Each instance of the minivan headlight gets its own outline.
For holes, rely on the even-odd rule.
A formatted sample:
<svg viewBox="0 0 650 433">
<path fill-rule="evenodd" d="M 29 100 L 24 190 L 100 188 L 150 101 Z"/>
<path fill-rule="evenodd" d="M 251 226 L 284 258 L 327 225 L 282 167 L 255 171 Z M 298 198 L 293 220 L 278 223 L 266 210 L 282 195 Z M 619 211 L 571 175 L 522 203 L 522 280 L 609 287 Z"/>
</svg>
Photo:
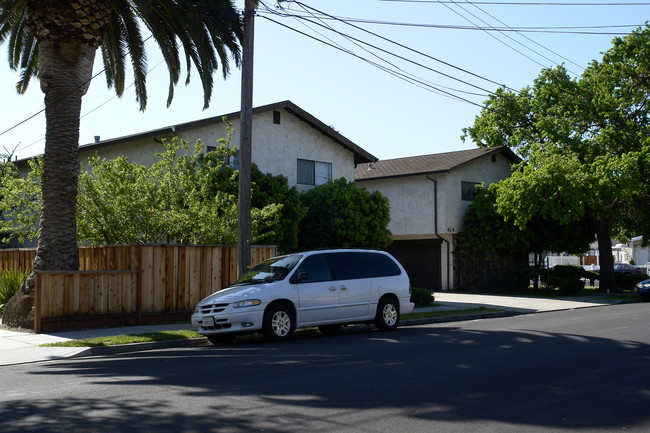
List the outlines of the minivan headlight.
<svg viewBox="0 0 650 433">
<path fill-rule="evenodd" d="M 236 302 L 232 304 L 233 308 L 242 308 L 247 307 L 256 306 L 261 304 L 261 300 L 257 299 L 251 299 L 249 300 L 245 300 Z"/>
</svg>

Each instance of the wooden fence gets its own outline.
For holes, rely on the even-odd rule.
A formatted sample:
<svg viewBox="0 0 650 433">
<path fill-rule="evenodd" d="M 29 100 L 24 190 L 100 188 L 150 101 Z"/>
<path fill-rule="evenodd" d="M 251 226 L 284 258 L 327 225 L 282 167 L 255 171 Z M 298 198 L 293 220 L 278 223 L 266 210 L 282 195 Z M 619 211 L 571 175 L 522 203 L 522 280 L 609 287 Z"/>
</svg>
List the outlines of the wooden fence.
<svg viewBox="0 0 650 433">
<path fill-rule="evenodd" d="M 117 245 L 119 246 L 79 247 L 80 271 L 42 271 L 36 273 L 35 298 L 35 332 L 110 326 L 121 326 L 182 321 L 188 319 L 195 306 L 202 298 L 225 287 L 237 278 L 237 248 L 229 246 L 143 245 Z M 35 254 L 34 250 L 0 250 L 0 264 L 3 268 L 18 267 L 25 268 L 24 263 L 31 265 Z M 276 254 L 276 248 L 272 246 L 253 246 L 251 250 L 251 264 L 255 264 Z"/>
</svg>

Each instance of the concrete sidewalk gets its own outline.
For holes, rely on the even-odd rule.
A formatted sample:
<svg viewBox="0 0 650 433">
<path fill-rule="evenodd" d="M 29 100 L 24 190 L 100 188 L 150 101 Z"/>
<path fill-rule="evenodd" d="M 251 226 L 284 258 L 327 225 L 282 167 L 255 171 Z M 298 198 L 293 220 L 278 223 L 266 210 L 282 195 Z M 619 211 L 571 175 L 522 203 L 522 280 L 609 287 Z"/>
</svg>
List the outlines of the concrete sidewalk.
<svg viewBox="0 0 650 433">
<path fill-rule="evenodd" d="M 118 346 L 106 346 L 89 348 L 53 347 L 39 347 L 40 344 L 107 336 L 137 334 L 167 330 L 177 330 L 192 329 L 190 323 L 182 324 L 126 327 L 43 334 L 10 330 L 0 327 L 0 366 L 5 366 L 74 357 L 126 352 L 168 347 L 175 347 L 205 344 L 205 338 L 189 340 L 175 340 L 162 342 L 142 343 Z M 482 295 L 435 292 L 435 303 L 440 306 L 419 308 L 415 311 L 458 310 L 482 307 L 503 310 L 499 313 L 484 313 L 473 316 L 464 315 L 435 319 L 402 320 L 401 326 L 468 320 L 490 317 L 501 317 L 522 314 L 602 306 L 621 303 L 620 299 L 604 295 L 600 296 L 554 299 L 492 295 Z"/>
</svg>

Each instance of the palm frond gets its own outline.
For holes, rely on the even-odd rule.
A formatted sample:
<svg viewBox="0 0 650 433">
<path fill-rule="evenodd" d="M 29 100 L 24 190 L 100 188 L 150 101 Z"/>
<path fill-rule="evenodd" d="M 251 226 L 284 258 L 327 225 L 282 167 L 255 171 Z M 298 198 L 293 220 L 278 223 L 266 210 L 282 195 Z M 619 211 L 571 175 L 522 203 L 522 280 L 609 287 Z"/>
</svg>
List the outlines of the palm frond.
<svg viewBox="0 0 650 433">
<path fill-rule="evenodd" d="M 243 35 L 242 20 L 231 0 L 112 0 L 111 5 L 113 13 L 105 30 L 101 47 L 101 52 L 106 75 L 107 87 L 115 89 L 118 96 L 122 96 L 125 88 L 127 57 L 130 57 L 133 76 L 135 81 L 135 94 L 141 110 L 146 109 L 147 99 L 146 79 L 147 73 L 147 59 L 141 26 L 144 25 L 159 48 L 169 73 L 169 83 L 167 106 L 171 104 L 184 65 L 186 70 L 185 84 L 189 83 L 194 69 L 202 83 L 204 96 L 203 107 L 208 108 L 212 94 L 214 73 L 221 67 L 224 80 L 229 75 L 231 59 L 238 68 L 241 63 L 240 41 Z M 24 92 L 33 77 L 38 76 L 38 42 L 32 35 L 26 23 L 26 0 L 0 0 L 0 43 L 8 41 L 9 63 L 12 68 L 21 70 L 21 77 L 16 87 L 19 92 Z"/>
</svg>

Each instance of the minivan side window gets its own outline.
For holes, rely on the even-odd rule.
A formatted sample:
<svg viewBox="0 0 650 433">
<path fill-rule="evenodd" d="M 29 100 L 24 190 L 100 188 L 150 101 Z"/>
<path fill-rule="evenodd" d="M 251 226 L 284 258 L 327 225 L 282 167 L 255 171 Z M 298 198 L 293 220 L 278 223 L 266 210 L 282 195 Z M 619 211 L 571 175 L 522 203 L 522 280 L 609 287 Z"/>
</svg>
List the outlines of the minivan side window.
<svg viewBox="0 0 650 433">
<path fill-rule="evenodd" d="M 393 276 L 400 275 L 401 271 L 392 259 L 382 254 L 369 252 L 360 252 L 358 253 L 346 252 L 344 253 L 331 253 L 327 254 L 327 260 L 332 271 L 332 276 L 334 280 L 342 280 L 367 278 Z"/>
<path fill-rule="evenodd" d="M 332 279 L 328 264 L 325 259 L 323 254 L 318 254 L 307 257 L 299 266 L 291 279 L 297 279 L 297 282 L 306 283 L 328 281 Z"/>
</svg>

